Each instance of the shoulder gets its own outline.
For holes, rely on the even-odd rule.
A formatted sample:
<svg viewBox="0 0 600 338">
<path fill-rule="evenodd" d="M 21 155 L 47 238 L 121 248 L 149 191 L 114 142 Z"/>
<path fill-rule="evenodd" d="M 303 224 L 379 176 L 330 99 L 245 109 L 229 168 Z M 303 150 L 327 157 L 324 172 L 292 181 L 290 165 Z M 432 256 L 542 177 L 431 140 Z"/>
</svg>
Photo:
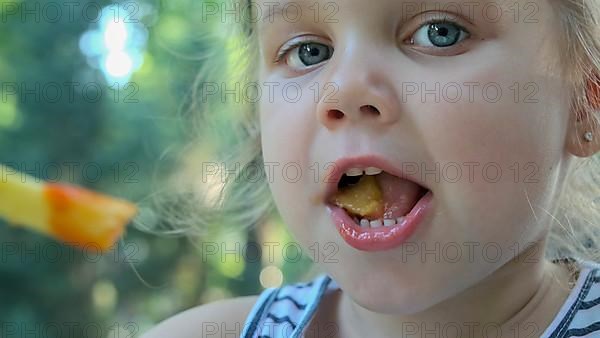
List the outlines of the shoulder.
<svg viewBox="0 0 600 338">
<path fill-rule="evenodd" d="M 319 303 L 325 294 L 337 289 L 337 284 L 324 274 L 316 277 L 310 281 L 284 285 L 280 287 L 264 289 L 260 294 L 256 295 L 222 300 L 202 305 L 183 312 L 160 323 L 155 327 L 141 336 L 141 338 L 153 338 L 174 337 L 189 338 L 194 337 L 235 335 L 240 336 L 245 329 L 255 332 L 254 330 L 270 330 L 274 327 L 281 329 L 286 329 L 285 325 L 291 325 L 293 330 L 298 326 L 302 329 L 311 317 Z M 279 335 L 285 337 L 289 335 Z"/>
<path fill-rule="evenodd" d="M 252 308 L 258 299 L 260 295 L 255 295 L 221 300 L 209 303 L 187 310 L 165 320 L 141 336 L 141 338 L 156 338 L 173 337 L 188 338 L 203 336 L 211 333 L 220 336 L 219 332 L 223 333 L 233 331 L 241 333 L 246 319 Z"/>
</svg>

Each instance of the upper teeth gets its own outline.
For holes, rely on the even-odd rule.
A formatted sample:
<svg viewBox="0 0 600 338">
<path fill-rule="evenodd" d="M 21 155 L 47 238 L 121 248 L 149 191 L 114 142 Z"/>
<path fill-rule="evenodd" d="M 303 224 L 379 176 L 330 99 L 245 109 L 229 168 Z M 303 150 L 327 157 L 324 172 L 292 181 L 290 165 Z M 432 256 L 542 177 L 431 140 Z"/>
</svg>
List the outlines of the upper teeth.
<svg viewBox="0 0 600 338">
<path fill-rule="evenodd" d="M 383 170 L 375 167 L 368 167 L 364 169 L 362 168 L 351 168 L 349 169 L 344 173 L 348 176 L 358 176 L 363 175 L 363 173 L 367 175 L 376 175 L 381 173 L 382 171 Z"/>
</svg>

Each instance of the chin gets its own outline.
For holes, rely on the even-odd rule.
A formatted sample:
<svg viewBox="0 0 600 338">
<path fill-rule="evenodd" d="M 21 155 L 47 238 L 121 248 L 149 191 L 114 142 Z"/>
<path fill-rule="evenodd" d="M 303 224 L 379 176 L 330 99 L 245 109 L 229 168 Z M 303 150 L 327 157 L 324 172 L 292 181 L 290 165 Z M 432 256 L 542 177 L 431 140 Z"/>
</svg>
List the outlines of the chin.
<svg viewBox="0 0 600 338">
<path fill-rule="evenodd" d="M 351 280 L 341 281 L 336 279 L 345 294 L 355 302 L 359 306 L 373 312 L 380 313 L 402 315 L 408 315 L 420 312 L 436 304 L 442 297 L 431 286 L 400 279 L 396 276 L 396 278 L 387 278 L 388 276 L 380 274 L 373 278 L 365 278 L 365 274 L 358 274 L 362 276 L 353 276 Z"/>
<path fill-rule="evenodd" d="M 477 275 L 473 275 L 468 271 L 446 271 L 452 275 L 443 276 L 444 272 L 440 271 L 435 265 L 430 267 L 432 273 L 417 274 L 390 268 L 384 270 L 379 266 L 379 272 L 365 268 L 359 269 L 356 273 L 346 274 L 342 280 L 335 279 L 346 294 L 359 306 L 373 312 L 385 314 L 404 315 L 408 316 L 425 311 L 459 294 L 463 291 L 479 282 Z"/>
</svg>

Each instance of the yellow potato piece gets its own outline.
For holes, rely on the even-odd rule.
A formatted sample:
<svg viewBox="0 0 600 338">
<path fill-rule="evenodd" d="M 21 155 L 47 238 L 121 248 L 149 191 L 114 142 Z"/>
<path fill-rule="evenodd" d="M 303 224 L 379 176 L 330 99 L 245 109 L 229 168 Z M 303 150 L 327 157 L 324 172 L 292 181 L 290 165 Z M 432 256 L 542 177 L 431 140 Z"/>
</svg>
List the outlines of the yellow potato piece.
<svg viewBox="0 0 600 338">
<path fill-rule="evenodd" d="M 374 176 L 368 175 L 363 175 L 357 184 L 342 188 L 333 198 L 333 203 L 349 212 L 352 215 L 356 215 L 363 218 L 368 217 L 374 219 L 382 217 L 384 210 L 383 196 L 379 186 Z"/>
<path fill-rule="evenodd" d="M 113 246 L 123 233 L 126 226 L 137 213 L 137 206 L 130 202 L 83 188 L 64 184 L 49 183 L 22 173 L 0 164 L 0 218 L 7 220 L 10 224 L 27 228 L 47 235 L 72 245 L 84 248 L 106 250 Z"/>
</svg>

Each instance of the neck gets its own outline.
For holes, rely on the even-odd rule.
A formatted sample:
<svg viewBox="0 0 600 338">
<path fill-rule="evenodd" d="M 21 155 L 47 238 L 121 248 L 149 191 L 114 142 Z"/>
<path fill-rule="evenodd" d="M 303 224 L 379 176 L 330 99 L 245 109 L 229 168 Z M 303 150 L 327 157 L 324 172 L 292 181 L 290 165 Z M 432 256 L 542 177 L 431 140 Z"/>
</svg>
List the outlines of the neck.
<svg viewBox="0 0 600 338">
<path fill-rule="evenodd" d="M 478 337 L 483 335 L 483 331 L 494 332 L 501 331 L 503 335 L 515 334 L 515 325 L 525 322 L 525 318 L 540 318 L 533 315 L 550 288 L 551 278 L 546 278 L 553 273 L 554 266 L 544 259 L 544 240 L 534 244 L 477 284 L 446 300 L 433 306 L 422 312 L 406 316 L 401 316 L 375 313 L 358 305 L 343 293 L 340 306 L 342 325 L 349 329 L 348 332 L 360 333 L 359 336 L 373 336 L 384 337 L 399 336 L 399 333 L 411 334 L 418 336 L 438 336 L 444 332 L 451 336 L 458 332 L 458 336 Z"/>
</svg>

